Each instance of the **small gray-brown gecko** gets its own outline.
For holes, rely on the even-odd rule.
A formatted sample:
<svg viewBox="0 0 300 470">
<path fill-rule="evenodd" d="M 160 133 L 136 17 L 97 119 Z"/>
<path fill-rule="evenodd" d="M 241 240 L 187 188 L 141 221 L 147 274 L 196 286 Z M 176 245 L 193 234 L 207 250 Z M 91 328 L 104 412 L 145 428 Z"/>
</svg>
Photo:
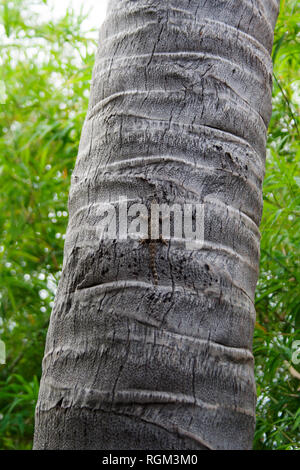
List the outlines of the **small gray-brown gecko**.
<svg viewBox="0 0 300 470">
<path fill-rule="evenodd" d="M 148 216 L 148 238 L 142 239 L 140 241 L 141 244 L 147 244 L 149 248 L 150 266 L 152 273 L 155 285 L 158 285 L 158 274 L 156 266 L 156 262 L 157 244 L 161 243 L 167 246 L 168 243 L 162 236 L 159 232 L 159 230 L 162 219 L 161 215 L 158 217 L 152 218 L 152 205 L 158 204 L 155 199 L 151 201 L 150 218 Z M 159 238 L 152 238 L 153 232 L 159 234 Z"/>
</svg>

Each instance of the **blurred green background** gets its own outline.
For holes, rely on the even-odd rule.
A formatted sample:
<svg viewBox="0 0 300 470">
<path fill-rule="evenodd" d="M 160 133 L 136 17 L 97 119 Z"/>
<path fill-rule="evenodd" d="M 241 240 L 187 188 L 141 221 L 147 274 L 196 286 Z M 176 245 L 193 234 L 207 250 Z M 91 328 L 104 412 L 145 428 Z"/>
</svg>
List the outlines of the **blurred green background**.
<svg viewBox="0 0 300 470">
<path fill-rule="evenodd" d="M 36 401 L 47 326 L 60 273 L 67 220 L 67 203 L 70 178 L 76 157 L 82 125 L 87 110 L 90 82 L 96 48 L 95 31 L 86 31 L 83 14 L 67 8 L 64 16 L 58 18 L 49 12 L 46 22 L 38 12 L 38 7 L 51 5 L 51 0 L 0 0 L 0 264 L 0 339 L 5 342 L 7 353 L 6 364 L 0 365 L 0 449 L 31 449 Z M 273 51 L 274 73 L 273 114 L 269 130 L 266 175 L 264 185 L 264 211 L 261 229 L 261 269 L 256 298 L 257 318 L 254 342 L 258 399 L 257 406 L 257 426 L 254 449 L 300 449 L 300 352 L 300 293 L 299 286 L 300 224 L 300 167 L 298 106 L 300 102 L 299 59 L 300 55 L 299 32 L 300 12 L 297 0 L 282 0 L 280 17 L 277 24 Z"/>
</svg>

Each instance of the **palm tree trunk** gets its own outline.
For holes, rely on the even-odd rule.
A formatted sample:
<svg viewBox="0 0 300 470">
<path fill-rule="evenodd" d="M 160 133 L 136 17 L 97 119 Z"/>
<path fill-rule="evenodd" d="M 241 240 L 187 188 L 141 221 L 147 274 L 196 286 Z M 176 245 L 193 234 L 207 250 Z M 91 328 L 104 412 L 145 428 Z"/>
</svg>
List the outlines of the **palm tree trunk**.
<svg viewBox="0 0 300 470">
<path fill-rule="evenodd" d="M 69 203 L 70 218 L 66 237 L 63 269 L 48 332 L 39 399 L 36 410 L 35 449 L 251 449 L 255 422 L 256 394 L 253 367 L 252 340 L 255 318 L 254 297 L 259 265 L 259 226 L 262 210 L 262 184 L 264 173 L 266 133 L 271 113 L 272 67 L 270 56 L 279 0 L 110 0 L 106 22 L 102 26 L 92 82 L 89 110 L 84 124 L 76 166 L 72 178 Z M 204 203 L 204 242 L 201 249 L 188 249 L 177 240 L 156 244 L 154 276 L 149 247 L 131 239 L 99 240 L 97 233 L 98 209 L 101 203 L 116 203 L 122 195 L 131 202 L 148 202 L 154 198 L 161 203 Z"/>
</svg>

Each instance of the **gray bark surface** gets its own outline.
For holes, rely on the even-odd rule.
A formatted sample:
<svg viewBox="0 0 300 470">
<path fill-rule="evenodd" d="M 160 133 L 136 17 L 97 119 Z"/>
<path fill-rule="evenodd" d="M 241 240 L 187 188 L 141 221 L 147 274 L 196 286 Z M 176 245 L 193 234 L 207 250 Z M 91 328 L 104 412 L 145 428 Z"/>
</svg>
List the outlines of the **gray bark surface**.
<svg viewBox="0 0 300 470">
<path fill-rule="evenodd" d="M 251 449 L 255 424 L 256 394 L 253 367 L 252 341 L 255 318 L 254 297 L 259 265 L 259 227 L 262 211 L 262 184 L 264 173 L 266 133 L 271 113 L 272 67 L 270 56 L 279 0 L 110 0 L 107 18 L 100 31 L 99 46 L 94 67 L 89 108 L 83 129 L 69 196 L 69 222 L 65 244 L 63 269 L 48 331 L 39 398 L 36 410 L 35 449 Z M 148 202 L 154 197 L 161 203 L 203 203 L 205 207 L 205 241 L 201 250 L 190 250 L 175 240 L 156 246 L 157 283 L 153 279 L 148 247 L 132 240 L 99 240 L 96 233 L 98 204 L 116 201 L 125 194 L 131 202 Z"/>
</svg>

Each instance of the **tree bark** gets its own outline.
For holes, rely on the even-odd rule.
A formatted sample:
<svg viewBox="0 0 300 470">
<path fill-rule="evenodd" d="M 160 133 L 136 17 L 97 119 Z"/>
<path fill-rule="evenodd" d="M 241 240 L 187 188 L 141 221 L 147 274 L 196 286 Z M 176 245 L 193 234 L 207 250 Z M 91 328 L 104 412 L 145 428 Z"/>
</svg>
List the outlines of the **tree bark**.
<svg viewBox="0 0 300 470">
<path fill-rule="evenodd" d="M 253 367 L 252 342 L 255 318 L 254 297 L 259 265 L 259 226 L 262 210 L 262 192 L 267 128 L 271 114 L 272 68 L 270 54 L 279 4 L 278 0 L 110 0 L 106 20 L 100 31 L 99 46 L 94 67 L 89 108 L 84 125 L 69 197 L 69 223 L 66 237 L 63 268 L 48 332 L 39 398 L 36 410 L 35 449 L 251 449 L 254 432 L 256 395 Z M 102 203 L 117 203 L 119 196 L 126 196 L 130 202 L 148 202 L 154 198 L 160 203 L 204 203 L 204 244 L 200 250 L 187 249 L 178 239 L 156 245 L 157 283 L 152 277 L 149 247 L 132 240 L 100 240 L 97 236 L 97 208 Z"/>
</svg>

